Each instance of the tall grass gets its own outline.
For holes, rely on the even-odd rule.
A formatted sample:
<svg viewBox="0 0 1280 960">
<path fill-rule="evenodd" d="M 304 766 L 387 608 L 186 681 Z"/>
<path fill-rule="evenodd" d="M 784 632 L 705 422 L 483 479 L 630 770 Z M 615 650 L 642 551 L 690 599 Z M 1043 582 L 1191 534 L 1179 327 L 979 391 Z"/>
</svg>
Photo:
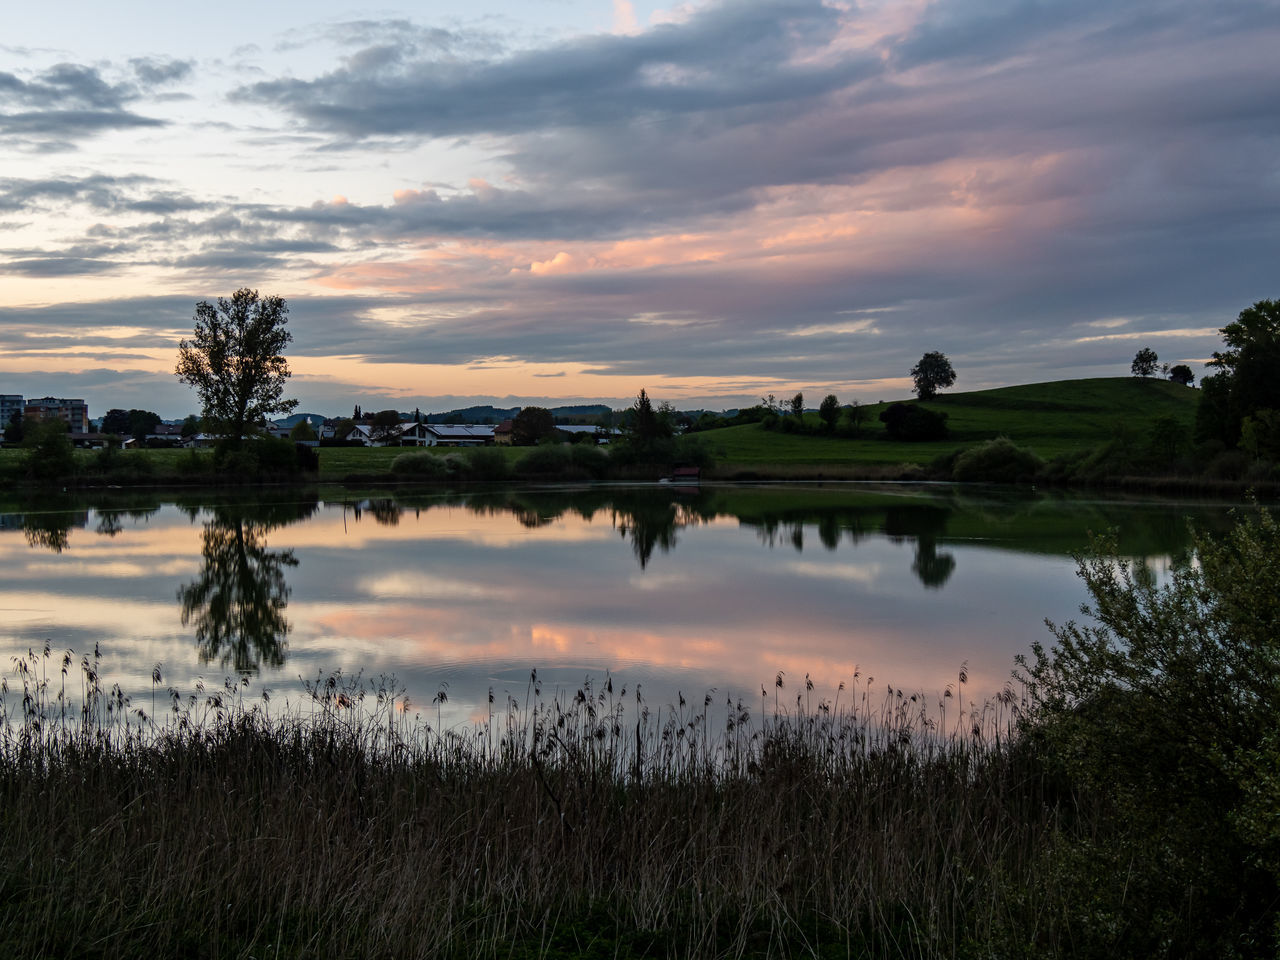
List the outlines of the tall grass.
<svg viewBox="0 0 1280 960">
<path fill-rule="evenodd" d="M 758 708 L 712 696 L 660 706 L 612 685 L 544 696 L 535 674 L 524 698 L 494 703 L 474 725 L 446 730 L 411 708 L 393 682 L 321 676 L 290 704 L 246 699 L 244 681 L 182 695 L 153 674 L 153 697 L 142 704 L 99 684 L 95 658 L 52 657 L 47 648 L 17 662 L 3 701 L 0 758 L 0 946 L 8 956 L 249 956 L 528 957 L 957 956 L 1037 943 L 1051 952 L 1061 936 L 1042 854 L 1063 824 L 1029 753 L 1008 737 L 1021 706 L 1012 691 L 977 709 L 946 693 L 937 711 L 915 697 L 867 683 L 814 703 L 811 685 L 786 703 L 781 676 Z"/>
</svg>

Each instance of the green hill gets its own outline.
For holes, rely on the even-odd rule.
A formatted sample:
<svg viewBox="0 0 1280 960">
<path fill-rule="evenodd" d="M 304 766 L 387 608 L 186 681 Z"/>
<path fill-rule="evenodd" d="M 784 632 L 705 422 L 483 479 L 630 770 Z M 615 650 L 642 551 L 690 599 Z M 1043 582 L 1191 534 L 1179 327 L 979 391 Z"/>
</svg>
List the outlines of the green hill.
<svg viewBox="0 0 1280 960">
<path fill-rule="evenodd" d="M 1062 453 L 1104 444 L 1118 435 L 1129 435 L 1141 442 L 1155 421 L 1169 416 L 1191 429 L 1199 394 L 1195 389 L 1163 380 L 1126 377 L 1057 381 L 938 396 L 922 405 L 948 414 L 949 438 L 945 441 L 921 443 L 889 442 L 877 415 L 890 404 L 866 405 L 870 415 L 858 439 L 765 430 L 760 424 L 748 424 L 696 433 L 722 463 L 925 463 L 942 454 L 1002 435 L 1048 459 Z M 821 427 L 816 414 L 805 413 L 806 424 Z"/>
</svg>

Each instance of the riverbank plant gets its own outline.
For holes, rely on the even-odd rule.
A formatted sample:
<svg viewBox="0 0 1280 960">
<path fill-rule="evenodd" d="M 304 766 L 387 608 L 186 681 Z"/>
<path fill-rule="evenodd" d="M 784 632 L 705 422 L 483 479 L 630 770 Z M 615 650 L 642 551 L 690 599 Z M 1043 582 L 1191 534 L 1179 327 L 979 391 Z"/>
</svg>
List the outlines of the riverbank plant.
<svg viewBox="0 0 1280 960">
<path fill-rule="evenodd" d="M 861 678 L 835 701 L 814 703 L 804 687 L 794 701 L 781 676 L 758 707 L 713 697 L 655 706 L 609 682 L 561 696 L 543 695 L 535 675 L 524 697 L 489 705 L 488 719 L 461 729 L 440 729 L 433 710 L 413 721 L 395 685 L 354 683 L 339 675 L 317 678 L 295 704 L 248 700 L 239 680 L 184 696 L 164 689 L 157 671 L 153 697 L 142 702 L 99 686 L 95 658 L 54 657 L 47 649 L 17 663 L 0 754 L 0 945 L 12 956 L 78 955 L 536 957 L 954 955 L 1014 935 L 1025 923 L 1053 924 L 1038 896 L 1010 916 L 1002 890 L 1010 882 L 1034 887 L 1035 854 L 1057 822 L 1039 796 L 1034 764 L 1002 746 L 1017 705 L 1013 696 L 975 712 L 948 694 L 944 716 L 930 720 L 922 699 Z"/>
</svg>

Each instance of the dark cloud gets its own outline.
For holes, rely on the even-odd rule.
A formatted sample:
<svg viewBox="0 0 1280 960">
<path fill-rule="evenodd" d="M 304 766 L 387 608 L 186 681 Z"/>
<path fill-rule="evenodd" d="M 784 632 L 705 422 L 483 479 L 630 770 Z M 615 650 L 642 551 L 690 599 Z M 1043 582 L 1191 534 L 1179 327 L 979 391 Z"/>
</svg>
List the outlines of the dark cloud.
<svg viewBox="0 0 1280 960">
<path fill-rule="evenodd" d="M 34 149 L 65 149 L 78 140 L 108 130 L 164 126 L 162 121 L 133 112 L 126 106 L 141 96 L 138 86 L 130 82 L 109 82 L 98 68 L 62 62 L 24 79 L 13 73 L 0 71 L 0 134 Z M 162 71 L 173 68 L 157 66 L 155 70 Z"/>
<path fill-rule="evenodd" d="M 797 63 L 796 57 L 810 46 L 821 46 L 837 25 L 838 13 L 815 0 L 771 0 L 754 4 L 728 4 L 704 10 L 685 25 L 656 28 L 640 36 L 594 36 L 501 58 L 460 60 L 424 54 L 412 33 L 406 41 L 393 31 L 386 41 L 351 56 L 342 68 L 315 80 L 285 79 L 265 81 L 238 89 L 234 99 L 272 104 L 293 113 L 310 126 L 346 137 L 424 135 L 436 137 L 530 133 L 595 124 L 611 127 L 715 111 L 751 110 L 816 97 L 878 72 L 877 61 L 869 57 L 840 59 L 826 64 Z"/>
<path fill-rule="evenodd" d="M 32 277 L 61 277 L 107 273 L 120 269 L 120 264 L 113 261 L 73 257 L 38 257 L 0 260 L 0 273 Z"/>
<path fill-rule="evenodd" d="M 129 63 L 139 82 L 151 88 L 184 81 L 192 76 L 194 65 L 193 61 L 155 58 L 132 58 Z"/>
</svg>

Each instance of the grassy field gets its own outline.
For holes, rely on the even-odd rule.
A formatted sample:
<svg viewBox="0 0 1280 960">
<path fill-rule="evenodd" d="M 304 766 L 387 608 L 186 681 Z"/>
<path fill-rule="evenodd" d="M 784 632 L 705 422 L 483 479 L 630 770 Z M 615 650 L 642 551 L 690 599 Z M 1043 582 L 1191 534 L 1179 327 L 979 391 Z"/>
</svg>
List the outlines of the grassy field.
<svg viewBox="0 0 1280 960">
<path fill-rule="evenodd" d="M 925 404 L 948 415 L 949 439 L 941 442 L 905 443 L 888 440 L 878 416 L 888 403 L 867 406 L 870 416 L 858 438 L 766 430 L 758 423 L 702 432 L 691 436 L 711 450 L 721 476 L 752 469 L 778 476 L 780 470 L 798 478 L 822 469 L 889 470 L 900 464 L 927 464 L 938 457 L 1003 434 L 1047 460 L 1057 455 L 1105 444 L 1117 436 L 1130 436 L 1141 444 L 1155 421 L 1169 416 L 1184 426 L 1189 435 L 1199 394 L 1194 389 L 1161 380 L 1128 377 L 1060 381 L 944 395 Z M 333 447 L 319 449 L 320 482 L 338 482 L 351 475 L 386 474 L 404 448 Z M 181 450 L 142 450 L 124 452 L 121 456 L 146 460 L 140 481 L 151 475 L 161 485 L 201 471 L 192 470 L 193 452 Z M 17 477 L 22 450 L 0 449 L 0 477 Z M 516 463 L 529 448 L 503 448 L 510 464 Z M 88 467 L 96 454 L 80 450 L 76 456 Z M 808 413 L 805 422 L 817 429 L 821 426 L 815 413 Z"/>
<path fill-rule="evenodd" d="M 888 441 L 877 415 L 889 404 L 869 405 L 870 419 L 863 426 L 863 436 L 855 439 L 768 431 L 756 423 L 703 432 L 699 437 L 711 447 L 719 464 L 875 464 L 926 463 L 941 455 L 1002 434 L 1046 459 L 1067 452 L 1106 443 L 1119 433 L 1128 432 L 1140 439 L 1157 419 L 1170 416 L 1190 429 L 1199 394 L 1193 389 L 1166 381 L 1128 377 L 1060 381 L 943 395 L 925 405 L 948 414 L 949 440 L 939 442 L 903 443 Z M 805 422 L 819 426 L 817 414 L 809 413 Z"/>
</svg>

